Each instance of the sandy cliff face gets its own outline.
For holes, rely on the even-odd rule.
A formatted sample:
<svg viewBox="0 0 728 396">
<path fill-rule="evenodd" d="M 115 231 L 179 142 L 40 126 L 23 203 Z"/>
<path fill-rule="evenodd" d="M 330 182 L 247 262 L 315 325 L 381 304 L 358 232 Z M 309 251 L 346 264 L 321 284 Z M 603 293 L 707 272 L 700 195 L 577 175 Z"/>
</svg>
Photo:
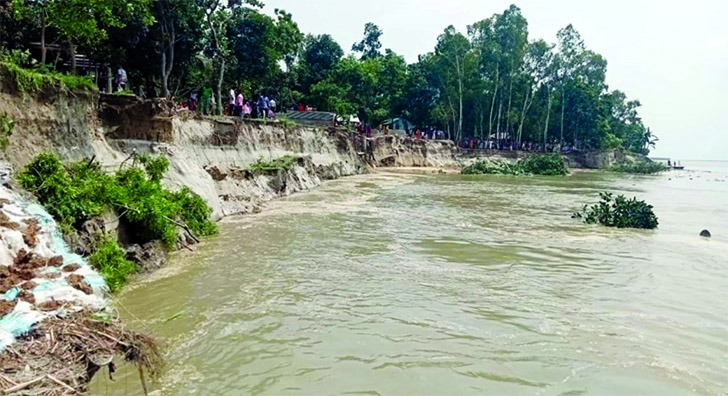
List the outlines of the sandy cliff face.
<svg viewBox="0 0 728 396">
<path fill-rule="evenodd" d="M 364 172 L 371 167 L 391 166 L 428 167 L 457 166 L 455 155 L 457 150 L 451 142 L 418 140 L 393 136 L 382 136 L 367 140 L 367 146 L 362 147 L 361 141 L 346 133 L 317 128 L 298 127 L 285 129 L 274 123 L 264 124 L 227 118 L 201 118 L 185 112 L 177 112 L 170 102 L 159 100 L 143 101 L 133 97 L 59 94 L 45 101 L 28 98 L 23 99 L 6 93 L 0 93 L 0 114 L 6 114 L 15 121 L 15 128 L 4 157 L 16 168 L 22 167 L 40 152 L 56 152 L 66 162 L 94 158 L 109 170 L 116 169 L 134 154 L 148 153 L 163 154 L 169 158 L 171 164 L 163 183 L 172 188 L 187 187 L 205 199 L 213 209 L 213 218 L 217 220 L 227 215 L 256 211 L 262 203 L 272 199 L 316 187 L 326 180 Z M 247 170 L 259 159 L 269 161 L 289 155 L 300 159 L 289 171 L 255 175 Z"/>
<path fill-rule="evenodd" d="M 372 145 L 372 151 L 375 165 L 379 166 L 412 167 L 437 167 L 458 166 L 458 162 L 456 159 L 457 148 L 452 141 L 437 141 L 417 139 L 395 136 L 379 136 L 369 140 Z"/>
</svg>

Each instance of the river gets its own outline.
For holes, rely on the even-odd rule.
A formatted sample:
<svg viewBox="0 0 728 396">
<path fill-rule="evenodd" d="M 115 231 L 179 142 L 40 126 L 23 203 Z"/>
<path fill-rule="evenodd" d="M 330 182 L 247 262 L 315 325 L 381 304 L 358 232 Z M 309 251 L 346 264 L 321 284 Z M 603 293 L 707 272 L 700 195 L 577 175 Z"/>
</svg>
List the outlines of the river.
<svg viewBox="0 0 728 396">
<path fill-rule="evenodd" d="M 505 395 L 725 395 L 728 384 L 728 163 L 685 163 L 691 171 L 669 173 L 659 176 L 629 176 L 595 172 L 577 172 L 565 178 L 463 176 L 448 174 L 385 172 L 333 181 L 316 190 L 272 202 L 260 214 L 226 219 L 220 226 L 221 235 L 204 241 L 196 252 L 175 254 L 170 266 L 135 282 L 118 297 L 117 305 L 131 328 L 146 329 L 167 340 L 169 365 L 161 383 L 163 395 L 313 395 L 336 394 L 373 395 Z M 633 195 L 654 205 L 661 224 L 657 231 L 621 230 L 581 224 L 569 216 L 585 204 L 596 202 L 602 190 Z M 142 394 L 135 370 L 124 369 L 114 383 L 98 377 L 91 388 L 94 394 Z M 705 227 L 714 234 L 711 240 L 697 236 Z"/>
</svg>

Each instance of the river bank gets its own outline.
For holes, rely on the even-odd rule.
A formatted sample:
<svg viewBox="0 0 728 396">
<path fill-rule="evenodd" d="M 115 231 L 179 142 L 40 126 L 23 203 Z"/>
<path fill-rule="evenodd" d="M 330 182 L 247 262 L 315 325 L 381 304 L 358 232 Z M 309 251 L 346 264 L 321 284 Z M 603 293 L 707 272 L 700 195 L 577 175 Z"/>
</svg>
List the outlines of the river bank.
<svg viewBox="0 0 728 396">
<path fill-rule="evenodd" d="M 376 168 L 395 167 L 397 173 L 417 171 L 428 174 L 457 173 L 465 161 L 452 142 L 423 140 L 394 136 L 379 136 L 369 139 L 354 136 L 345 130 L 320 128 L 307 128 L 226 118 L 202 118 L 186 112 L 178 112 L 166 101 L 142 101 L 132 97 L 116 96 L 99 97 L 91 92 L 78 95 L 60 92 L 43 100 L 0 93 L 0 112 L 14 121 L 14 129 L 2 156 L 14 169 L 20 169 L 42 152 L 54 152 L 64 161 L 91 161 L 109 171 L 116 170 L 143 153 L 164 156 L 170 163 L 161 183 L 173 191 L 185 187 L 203 198 L 211 209 L 211 218 L 216 221 L 230 216 L 260 212 L 262 205 L 275 199 L 316 188 L 326 181 L 370 172 Z M 115 216 L 90 220 L 91 227 L 82 226 L 82 232 L 107 235 L 119 241 L 126 254 L 143 271 L 154 271 L 167 265 L 167 254 L 162 246 L 130 242 L 124 226 Z M 79 294 L 52 297 L 53 300 L 66 301 L 80 309 L 98 311 L 100 307 L 85 303 Z M 85 237 L 71 238 L 65 235 L 71 252 L 87 254 L 88 248 L 77 243 Z M 78 287 L 91 286 L 89 279 L 99 275 L 92 269 L 84 266 L 87 277 L 74 278 Z M 7 332 L 16 338 L 44 317 L 57 317 L 60 312 L 52 311 L 22 328 Z M 106 289 L 101 285 L 90 292 L 105 303 Z M 270 168 L 260 167 L 283 159 L 287 166 Z M 17 246 L 7 249 L 6 256 L 11 258 L 19 256 Z M 84 392 L 84 380 L 76 375 L 77 391 Z M 191 238 L 181 245 L 193 250 L 197 239 Z M 40 312 L 39 306 L 19 306 L 27 311 Z M 63 279 L 71 279 L 74 271 L 66 271 Z M 7 289 L 21 288 L 22 284 L 16 282 Z M 18 296 L 6 295 L 5 300 L 14 301 Z M 23 381 L 13 381 L 9 386 Z"/>
</svg>

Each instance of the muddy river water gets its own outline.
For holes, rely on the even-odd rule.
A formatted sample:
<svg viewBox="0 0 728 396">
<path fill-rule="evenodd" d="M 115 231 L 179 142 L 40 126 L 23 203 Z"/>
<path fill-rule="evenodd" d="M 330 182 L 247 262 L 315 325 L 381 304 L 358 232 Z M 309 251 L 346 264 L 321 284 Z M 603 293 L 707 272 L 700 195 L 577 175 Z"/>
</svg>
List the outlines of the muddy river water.
<svg viewBox="0 0 728 396">
<path fill-rule="evenodd" d="M 220 236 L 206 240 L 196 252 L 175 255 L 170 266 L 133 284 L 119 296 L 117 304 L 130 327 L 145 329 L 167 340 L 169 364 L 156 395 L 318 395 L 331 394 L 374 395 L 639 395 L 725 395 L 728 388 L 728 163 L 695 163 L 686 165 L 693 171 L 646 177 L 580 172 L 564 178 L 473 177 L 394 172 L 364 175 L 331 182 L 316 190 L 269 203 L 261 214 L 224 220 Z M 654 205 L 661 224 L 657 231 L 619 230 L 581 224 L 569 216 L 586 203 L 596 202 L 603 189 L 639 197 Z M 122 369 L 114 382 L 99 377 L 93 384 L 93 394 L 142 394 L 135 369 Z M 697 236 L 705 227 L 714 234 L 710 241 Z"/>
</svg>

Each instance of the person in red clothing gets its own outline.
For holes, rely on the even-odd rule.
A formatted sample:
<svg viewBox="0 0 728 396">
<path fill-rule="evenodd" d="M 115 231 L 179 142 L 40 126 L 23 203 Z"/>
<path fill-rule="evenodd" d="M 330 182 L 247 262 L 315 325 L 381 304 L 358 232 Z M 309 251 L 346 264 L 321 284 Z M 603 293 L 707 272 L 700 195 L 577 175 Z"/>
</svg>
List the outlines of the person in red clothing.
<svg viewBox="0 0 728 396">
<path fill-rule="evenodd" d="M 304 112 L 304 105 L 301 103 L 299 103 L 298 106 L 299 112 Z"/>
</svg>

